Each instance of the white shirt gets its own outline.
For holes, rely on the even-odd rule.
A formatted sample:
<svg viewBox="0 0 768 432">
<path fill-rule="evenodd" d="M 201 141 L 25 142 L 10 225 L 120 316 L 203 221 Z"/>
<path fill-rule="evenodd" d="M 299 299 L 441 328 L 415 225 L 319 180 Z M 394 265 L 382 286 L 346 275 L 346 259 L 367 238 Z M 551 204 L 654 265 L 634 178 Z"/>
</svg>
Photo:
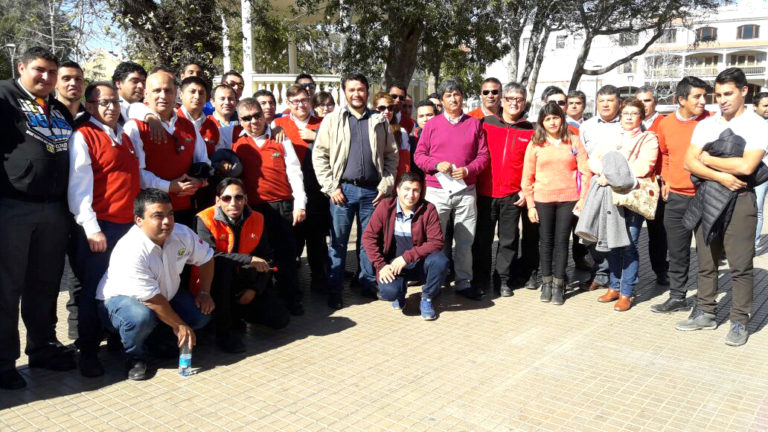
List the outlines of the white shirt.
<svg viewBox="0 0 768 432">
<path fill-rule="evenodd" d="M 286 174 L 291 187 L 294 200 L 294 209 L 304 210 L 306 207 L 306 195 L 304 190 L 303 175 L 300 163 L 294 149 L 292 142 L 286 136 L 282 143 L 286 168 Z M 238 138 L 248 134 L 244 128 L 236 138 L 234 135 L 234 126 L 225 126 L 220 129 L 220 138 L 216 150 L 223 148 L 232 150 L 233 142 Z M 267 139 L 271 137 L 271 128 L 267 127 L 264 134 L 257 137 L 249 137 L 256 145 L 259 148 L 263 147 Z"/>
<path fill-rule="evenodd" d="M 579 129 L 579 136 L 589 156 L 601 141 L 617 139 L 618 135 L 621 131 L 621 126 L 619 121 L 620 117 L 617 113 L 615 118 L 609 121 L 605 121 L 598 115 L 595 116 L 583 122 Z"/>
<path fill-rule="evenodd" d="M 110 265 L 97 287 L 96 298 L 102 300 L 121 295 L 135 298 L 140 301 L 146 301 L 159 294 L 170 301 L 178 292 L 180 281 L 180 276 L 185 264 L 201 265 L 209 261 L 213 256 L 214 251 L 189 228 L 180 224 L 175 224 L 173 230 L 161 247 L 148 238 L 138 226 L 134 225 L 116 244 L 110 258 Z"/>
<path fill-rule="evenodd" d="M 131 140 L 137 153 L 141 175 L 141 188 L 156 188 L 168 192 L 171 181 L 162 179 L 146 169 L 146 162 L 144 150 L 143 151 L 144 144 L 141 138 L 136 119 L 133 119 L 124 125 L 124 132 Z M 203 162 L 210 165 L 211 163 L 207 155 L 207 149 L 204 141 L 199 132 L 196 128 L 195 133 L 196 137 L 193 158 L 193 162 Z M 178 116 L 173 112 L 169 123 L 161 122 L 163 127 L 169 134 L 173 134 Z M 150 111 L 159 118 L 161 117 L 155 113 Z"/>
<path fill-rule="evenodd" d="M 307 116 L 307 118 L 303 121 L 298 119 L 290 113 L 290 118 L 298 128 L 300 130 L 305 130 L 307 126 L 311 116 Z"/>
<path fill-rule="evenodd" d="M 464 115 L 463 111 L 456 119 L 455 117 L 455 119 L 449 116 L 447 112 L 444 112 L 443 114 L 448 121 L 449 123 L 454 124 L 454 125 L 459 123 L 459 120 L 460 122 Z"/>
<path fill-rule="evenodd" d="M 721 113 L 719 112 L 699 122 L 696 126 L 691 138 L 691 144 L 696 146 L 702 148 L 708 143 L 715 141 L 723 132 L 730 129 L 733 133 L 746 141 L 744 151 L 755 150 L 761 150 L 765 151 L 768 147 L 768 122 L 753 111 L 745 110 L 743 113 L 733 118 L 729 121 L 723 118 Z M 764 162 L 768 164 L 768 155 L 763 158 Z"/>
<path fill-rule="evenodd" d="M 207 118 L 205 114 L 201 111 L 200 115 L 198 119 L 194 119 L 192 115 L 188 112 L 186 108 L 182 105 L 180 108 L 185 117 L 186 118 L 194 124 L 195 128 L 199 131 L 201 128 L 204 122 Z"/>
<path fill-rule="evenodd" d="M 656 111 L 653 116 L 649 118 L 642 121 L 643 130 L 648 130 L 659 116 L 660 114 Z"/>
<path fill-rule="evenodd" d="M 75 217 L 76 222 L 83 227 L 87 236 L 101 231 L 97 220 L 97 216 L 92 207 L 93 201 L 93 172 L 91 159 L 88 146 L 82 133 L 77 130 L 69 139 L 69 164 L 68 203 L 70 211 Z M 121 138 L 123 131 L 119 124 L 116 131 L 92 117 L 88 120 L 102 130 L 111 138 L 113 145 L 123 145 Z"/>
</svg>

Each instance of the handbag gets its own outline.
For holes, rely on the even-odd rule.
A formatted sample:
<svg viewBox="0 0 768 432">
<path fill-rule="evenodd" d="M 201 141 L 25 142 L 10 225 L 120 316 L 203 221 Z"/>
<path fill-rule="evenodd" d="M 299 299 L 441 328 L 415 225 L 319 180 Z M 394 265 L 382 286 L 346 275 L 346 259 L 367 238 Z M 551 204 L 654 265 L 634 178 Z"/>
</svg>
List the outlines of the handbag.
<svg viewBox="0 0 768 432">
<path fill-rule="evenodd" d="M 660 188 L 655 175 L 649 175 L 651 176 L 637 179 L 637 186 L 633 189 L 626 193 L 620 193 L 612 191 L 613 201 L 614 205 L 626 208 L 642 216 L 648 220 L 654 220 L 660 192 Z M 636 159 L 639 153 L 642 140 L 636 144 L 628 160 Z"/>
</svg>

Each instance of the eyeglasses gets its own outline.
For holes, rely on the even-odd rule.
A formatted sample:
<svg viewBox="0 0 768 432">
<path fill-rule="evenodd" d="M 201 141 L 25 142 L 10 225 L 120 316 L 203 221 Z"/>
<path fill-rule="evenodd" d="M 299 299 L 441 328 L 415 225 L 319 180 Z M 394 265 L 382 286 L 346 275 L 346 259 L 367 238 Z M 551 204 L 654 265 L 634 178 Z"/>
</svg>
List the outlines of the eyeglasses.
<svg viewBox="0 0 768 432">
<path fill-rule="evenodd" d="M 395 106 L 394 105 L 390 105 L 384 106 L 386 105 L 379 105 L 381 106 L 377 106 L 377 110 L 382 113 L 386 111 L 392 112 L 395 110 Z"/>
<path fill-rule="evenodd" d="M 230 81 L 223 83 L 230 87 L 235 88 L 244 88 L 244 83 Z"/>
<path fill-rule="evenodd" d="M 490 94 L 494 95 L 498 95 L 499 94 L 499 90 L 498 89 L 495 89 L 491 90 L 482 90 L 482 95 L 486 96 Z"/>
<path fill-rule="evenodd" d="M 333 109 L 335 106 L 335 104 L 322 104 L 317 106 L 319 107 L 317 108 Z"/>
<path fill-rule="evenodd" d="M 397 99 L 402 101 L 406 101 L 405 100 L 407 96 L 405 95 L 400 95 L 390 94 L 389 96 L 393 98 L 393 99 Z"/>
<path fill-rule="evenodd" d="M 567 102 L 563 100 L 558 100 L 556 101 L 552 101 L 550 102 L 554 102 L 558 105 L 562 107 L 567 105 Z"/>
<path fill-rule="evenodd" d="M 303 88 L 308 89 L 314 90 L 316 88 L 316 84 L 312 83 L 304 83 L 300 84 Z"/>
<path fill-rule="evenodd" d="M 98 99 L 100 100 L 87 101 L 90 103 L 95 103 L 99 106 L 105 108 L 111 106 L 118 106 L 120 103 L 119 99 Z"/>
<path fill-rule="evenodd" d="M 637 112 L 622 112 L 620 116 L 630 118 L 635 117 L 640 117 L 641 115 L 641 113 Z"/>
<path fill-rule="evenodd" d="M 263 113 L 257 113 L 252 115 L 248 115 L 240 117 L 240 121 L 243 122 L 249 122 L 261 119 L 263 117 Z"/>
<path fill-rule="evenodd" d="M 522 104 L 525 102 L 525 98 L 519 97 L 505 97 L 504 99 L 507 103 L 511 104 L 514 103 L 518 104 Z"/>
<path fill-rule="evenodd" d="M 224 202 L 226 203 L 230 203 L 234 197 L 236 202 L 241 202 L 245 199 L 243 194 L 238 194 L 233 196 L 231 195 L 222 195 L 219 199 Z"/>
<path fill-rule="evenodd" d="M 297 106 L 300 105 L 305 105 L 310 103 L 310 99 L 306 98 L 302 98 L 304 99 L 289 100 L 289 104 L 290 103 Z"/>
</svg>

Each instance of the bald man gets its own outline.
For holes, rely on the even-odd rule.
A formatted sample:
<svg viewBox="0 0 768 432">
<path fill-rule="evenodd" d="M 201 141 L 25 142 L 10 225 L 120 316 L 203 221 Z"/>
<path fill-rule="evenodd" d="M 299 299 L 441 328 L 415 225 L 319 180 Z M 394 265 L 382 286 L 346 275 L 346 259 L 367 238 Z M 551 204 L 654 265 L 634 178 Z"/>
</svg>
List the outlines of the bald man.
<svg viewBox="0 0 768 432">
<path fill-rule="evenodd" d="M 126 124 L 124 130 L 135 146 L 141 170 L 141 188 L 155 188 L 168 192 L 171 196 L 176 222 L 191 226 L 194 219 L 194 211 L 191 198 L 198 189 L 207 185 L 207 179 L 191 177 L 189 173 L 194 164 L 206 164 L 210 167 L 205 143 L 197 129 L 191 121 L 177 116 L 175 106 L 177 90 L 174 78 L 163 70 L 148 75 L 146 83 L 145 101 L 149 110 L 159 118 L 166 134 L 165 140 L 154 139 L 147 121 L 133 119 Z"/>
</svg>

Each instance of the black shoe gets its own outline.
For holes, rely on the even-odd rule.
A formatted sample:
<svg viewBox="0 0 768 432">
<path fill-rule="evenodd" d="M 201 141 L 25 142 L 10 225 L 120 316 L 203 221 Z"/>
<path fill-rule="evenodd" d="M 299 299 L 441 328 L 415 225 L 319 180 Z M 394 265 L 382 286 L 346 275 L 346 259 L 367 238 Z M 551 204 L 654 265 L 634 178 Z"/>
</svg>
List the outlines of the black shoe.
<svg viewBox="0 0 768 432">
<path fill-rule="evenodd" d="M 43 357 L 29 357 L 29 368 L 40 368 L 55 371 L 67 371 L 75 369 L 77 365 L 74 358 L 74 352 L 71 350 L 60 346 L 54 354 Z"/>
<path fill-rule="evenodd" d="M 554 279 L 552 284 L 551 303 L 554 305 L 563 305 L 564 301 L 565 281 L 561 279 Z"/>
<path fill-rule="evenodd" d="M 460 290 L 455 290 L 456 294 L 460 295 L 468 299 L 477 301 L 481 300 L 482 296 L 482 294 L 474 287 L 464 289 Z"/>
<path fill-rule="evenodd" d="M 524 285 L 524 288 L 532 290 L 534 290 L 538 289 L 538 272 L 533 270 Z"/>
<path fill-rule="evenodd" d="M 365 298 L 374 299 L 374 300 L 378 299 L 378 297 L 377 290 L 367 289 L 361 289 L 360 291 L 360 295 Z"/>
<path fill-rule="evenodd" d="M 341 309 L 344 307 L 341 294 L 329 294 L 328 296 L 327 305 L 331 308 L 337 310 Z"/>
<path fill-rule="evenodd" d="M 132 360 L 127 363 L 127 378 L 130 380 L 139 381 L 147 379 L 148 375 L 147 372 L 148 366 L 146 361 L 142 360 Z"/>
<path fill-rule="evenodd" d="M 657 275 L 657 285 L 662 286 L 668 286 L 670 285 L 670 281 L 667 274 L 666 273 L 662 273 Z"/>
<path fill-rule="evenodd" d="M 304 315 L 305 311 L 303 305 L 301 301 L 295 300 L 297 301 L 289 302 L 288 304 L 288 308 L 287 306 L 289 313 L 293 316 L 300 316 Z"/>
<path fill-rule="evenodd" d="M 552 281 L 544 281 L 541 286 L 541 290 L 540 301 L 545 302 L 550 302 L 552 299 L 553 285 Z"/>
<path fill-rule="evenodd" d="M 0 389 L 13 390 L 17 390 L 26 387 L 26 382 L 22 376 L 18 372 L 15 368 L 5 370 L 0 372 Z"/>
<path fill-rule="evenodd" d="M 79 361 L 79 365 L 80 374 L 85 377 L 91 378 L 98 377 L 104 375 L 105 371 L 95 352 L 81 352 Z"/>
<path fill-rule="evenodd" d="M 500 295 L 503 297 L 510 297 L 514 295 L 513 289 L 506 285 L 502 285 L 500 289 Z"/>
<path fill-rule="evenodd" d="M 425 281 L 423 280 L 410 280 L 405 284 L 409 287 L 418 286 L 424 285 Z"/>
<path fill-rule="evenodd" d="M 228 333 L 223 335 L 217 335 L 216 340 L 216 344 L 222 351 L 233 354 L 242 353 L 246 351 L 245 345 L 240 334 L 232 333 Z"/>
<path fill-rule="evenodd" d="M 690 307 L 687 303 L 685 299 L 676 299 L 670 297 L 664 302 L 660 304 L 652 305 L 650 308 L 652 312 L 659 313 L 668 313 L 690 309 Z"/>
</svg>

